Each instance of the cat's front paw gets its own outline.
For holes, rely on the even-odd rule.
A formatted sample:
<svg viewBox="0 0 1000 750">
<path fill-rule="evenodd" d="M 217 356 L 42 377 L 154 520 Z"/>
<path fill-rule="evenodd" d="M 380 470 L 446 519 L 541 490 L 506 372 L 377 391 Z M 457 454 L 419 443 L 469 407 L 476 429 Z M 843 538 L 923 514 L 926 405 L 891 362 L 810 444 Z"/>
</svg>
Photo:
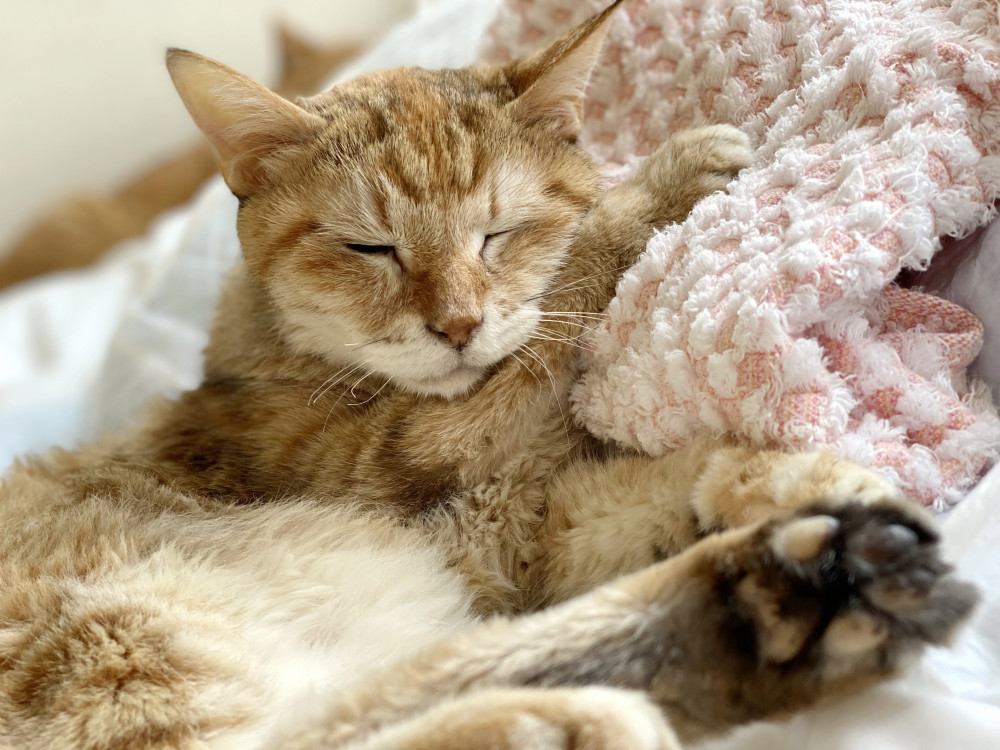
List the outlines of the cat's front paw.
<svg viewBox="0 0 1000 750">
<path fill-rule="evenodd" d="M 690 170 L 692 177 L 712 184 L 715 189 L 722 189 L 743 169 L 752 164 L 753 154 L 749 137 L 740 130 L 730 125 L 721 124 L 681 131 L 671 137 L 670 143 L 678 152 L 677 156 L 685 167 Z"/>
<path fill-rule="evenodd" d="M 714 125 L 678 132 L 646 159 L 634 177 L 654 199 L 653 211 L 656 223 L 669 223 L 683 220 L 698 200 L 712 193 L 725 189 L 739 171 L 752 163 L 753 155 L 749 137 L 737 128 L 727 125 Z"/>
<path fill-rule="evenodd" d="M 849 694 L 893 674 L 927 646 L 944 644 L 969 615 L 978 599 L 973 588 L 950 575 L 950 568 L 940 557 L 937 535 L 920 513 L 899 503 L 819 502 L 788 515 L 704 540 L 687 554 L 705 545 L 704 558 L 698 560 L 701 590 L 689 589 L 684 606 L 698 619 L 674 647 L 690 662 L 684 682 L 673 686 L 677 695 L 663 697 L 666 703 L 682 701 L 687 712 L 715 714 L 714 722 L 737 723 L 786 713 L 833 697 Z"/>
</svg>

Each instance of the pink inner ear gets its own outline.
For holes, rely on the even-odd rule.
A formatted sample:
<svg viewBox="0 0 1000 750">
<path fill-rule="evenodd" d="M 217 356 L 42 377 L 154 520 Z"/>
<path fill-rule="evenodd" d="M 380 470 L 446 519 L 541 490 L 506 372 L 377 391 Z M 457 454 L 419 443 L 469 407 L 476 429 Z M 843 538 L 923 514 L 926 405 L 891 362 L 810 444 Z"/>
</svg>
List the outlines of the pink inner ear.
<svg viewBox="0 0 1000 750">
<path fill-rule="evenodd" d="M 326 124 L 323 119 L 304 110 L 236 71 L 199 55 L 182 51 L 172 51 L 168 57 L 168 67 L 177 89 L 194 120 L 219 154 L 221 170 L 231 189 L 238 195 L 248 195 L 260 187 L 267 178 L 266 161 L 285 146 L 303 142 L 320 131 Z"/>
<path fill-rule="evenodd" d="M 527 124 L 548 124 L 555 127 L 559 134 L 574 139 L 579 133 L 582 110 L 583 92 L 587 79 L 581 81 L 555 72 L 544 76 L 531 87 L 527 92 L 512 103 L 512 114 Z"/>
</svg>

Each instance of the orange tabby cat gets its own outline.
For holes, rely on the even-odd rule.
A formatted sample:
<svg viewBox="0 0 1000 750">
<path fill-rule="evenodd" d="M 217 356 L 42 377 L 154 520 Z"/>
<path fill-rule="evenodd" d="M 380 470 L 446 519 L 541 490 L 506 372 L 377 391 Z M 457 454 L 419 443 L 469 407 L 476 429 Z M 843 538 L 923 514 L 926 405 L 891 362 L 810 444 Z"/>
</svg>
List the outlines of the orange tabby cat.
<svg viewBox="0 0 1000 750">
<path fill-rule="evenodd" d="M 223 292 L 201 387 L 157 408 L 143 427 L 78 452 L 55 451 L 15 467 L 0 490 L 0 743 L 20 748 L 621 748 L 678 748 L 682 742 L 856 691 L 891 674 L 927 643 L 942 643 L 970 611 L 976 595 L 948 574 L 927 519 L 874 474 L 825 454 L 762 451 L 707 437 L 658 460 L 593 444 L 567 418 L 567 390 L 575 375 L 574 338 L 611 297 L 617 276 L 637 256 L 656 226 L 683 218 L 698 198 L 725 185 L 752 158 L 743 134 L 725 125 L 679 133 L 647 160 L 632 178 L 602 195 L 596 166 L 575 143 L 585 87 L 611 8 L 530 58 L 501 67 L 378 71 L 293 105 L 224 66 L 188 52 L 171 51 L 167 63 L 184 102 L 217 151 L 226 181 L 241 201 L 238 226 L 244 254 Z"/>
<path fill-rule="evenodd" d="M 189 200 L 197 189 L 218 170 L 215 155 L 208 142 L 203 142 L 152 167 L 111 194 L 93 191 L 67 196 L 50 207 L 0 255 L 0 290 L 42 274 L 88 266 L 122 240 L 142 235 L 157 215 Z M 299 37 L 286 26 L 278 26 L 282 74 L 275 91 L 286 97 L 313 93 L 335 68 L 360 52 L 362 44 L 340 43 L 328 46 L 313 44 Z"/>
</svg>

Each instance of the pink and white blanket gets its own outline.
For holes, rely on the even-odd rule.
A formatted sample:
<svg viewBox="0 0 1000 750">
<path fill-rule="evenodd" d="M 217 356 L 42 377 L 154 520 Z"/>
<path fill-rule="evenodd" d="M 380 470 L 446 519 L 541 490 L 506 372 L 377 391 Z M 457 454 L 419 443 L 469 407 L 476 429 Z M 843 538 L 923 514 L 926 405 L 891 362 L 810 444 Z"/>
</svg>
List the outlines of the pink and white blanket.
<svg viewBox="0 0 1000 750">
<path fill-rule="evenodd" d="M 756 160 L 725 193 L 706 197 L 683 224 L 663 228 L 621 283 L 605 324 L 592 335 L 593 352 L 588 372 L 574 393 L 578 415 L 593 432 L 658 454 L 679 445 L 701 429 L 736 431 L 758 441 L 792 447 L 823 447 L 880 470 L 924 503 L 945 507 L 998 456 L 1000 422 L 985 387 L 963 375 L 981 343 L 982 327 L 974 316 L 952 303 L 892 283 L 900 270 L 926 268 L 944 235 L 964 236 L 993 217 L 1000 186 L 1000 25 L 994 0 L 840 0 L 630 0 L 618 13 L 589 91 L 582 141 L 613 180 L 622 177 L 674 130 L 711 123 L 735 123 L 758 143 Z M 606 0 L 505 0 L 486 40 L 487 56 L 497 61 L 527 52 L 608 4 Z"/>
</svg>

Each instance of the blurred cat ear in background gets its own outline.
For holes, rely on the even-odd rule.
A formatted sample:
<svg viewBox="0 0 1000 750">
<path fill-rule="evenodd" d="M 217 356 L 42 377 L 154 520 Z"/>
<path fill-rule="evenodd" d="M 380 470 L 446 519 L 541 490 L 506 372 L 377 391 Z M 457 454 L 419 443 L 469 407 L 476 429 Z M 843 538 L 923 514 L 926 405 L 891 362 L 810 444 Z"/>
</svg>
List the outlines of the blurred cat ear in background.
<svg viewBox="0 0 1000 750">
<path fill-rule="evenodd" d="M 280 22 L 277 26 L 281 59 L 281 78 L 274 90 L 285 97 L 308 96 L 319 92 L 330 76 L 331 72 L 366 49 L 368 43 L 359 41 L 322 44 L 310 40 L 301 35 L 286 23 Z"/>
<path fill-rule="evenodd" d="M 222 174 L 233 193 L 239 197 L 247 197 L 266 184 L 287 150 L 308 140 L 325 127 L 325 120 L 304 110 L 244 75 L 222 64 L 186 50 L 170 49 L 167 54 L 167 66 L 175 86 L 194 121 L 206 136 L 218 154 Z"/>
<path fill-rule="evenodd" d="M 553 128 L 557 134 L 571 141 L 576 139 L 580 131 L 584 94 L 593 68 L 599 57 L 612 15 L 623 0 L 618 0 L 605 10 L 576 27 L 545 48 L 505 66 L 504 71 L 518 97 L 508 106 L 512 115 L 526 124 L 540 124 Z"/>
</svg>

